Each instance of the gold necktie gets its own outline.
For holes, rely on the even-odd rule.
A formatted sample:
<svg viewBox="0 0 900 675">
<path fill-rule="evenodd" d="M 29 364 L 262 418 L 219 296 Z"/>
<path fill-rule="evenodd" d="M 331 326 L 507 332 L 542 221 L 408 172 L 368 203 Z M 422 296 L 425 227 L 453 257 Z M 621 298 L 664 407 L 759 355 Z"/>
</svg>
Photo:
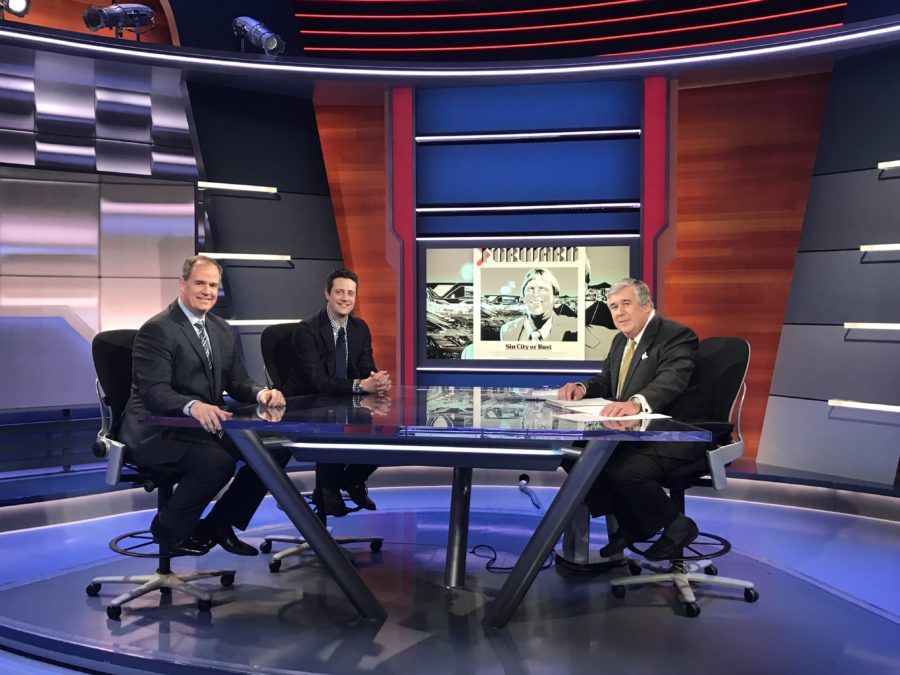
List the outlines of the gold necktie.
<svg viewBox="0 0 900 675">
<path fill-rule="evenodd" d="M 616 396 L 617 401 L 621 398 L 625 382 L 635 349 L 636 345 L 635 340 L 629 339 L 626 347 L 621 365 Z"/>
</svg>

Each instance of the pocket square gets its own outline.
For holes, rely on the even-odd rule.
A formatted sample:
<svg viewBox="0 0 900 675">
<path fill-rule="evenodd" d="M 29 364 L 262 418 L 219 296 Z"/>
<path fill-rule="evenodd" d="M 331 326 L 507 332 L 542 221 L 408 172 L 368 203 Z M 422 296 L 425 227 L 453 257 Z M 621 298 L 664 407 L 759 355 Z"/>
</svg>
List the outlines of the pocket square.
<svg viewBox="0 0 900 675">
<path fill-rule="evenodd" d="M 641 357 L 641 360 L 644 360 L 648 358 L 648 353 L 645 352 Z"/>
</svg>

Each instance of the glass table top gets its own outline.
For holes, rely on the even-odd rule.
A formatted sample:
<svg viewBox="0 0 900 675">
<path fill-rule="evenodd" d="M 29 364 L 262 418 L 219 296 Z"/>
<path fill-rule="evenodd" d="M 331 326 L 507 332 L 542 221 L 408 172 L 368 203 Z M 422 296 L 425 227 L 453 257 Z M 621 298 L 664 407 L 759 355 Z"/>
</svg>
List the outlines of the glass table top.
<svg viewBox="0 0 900 675">
<path fill-rule="evenodd" d="M 417 387 L 394 387 L 387 396 L 317 395 L 290 398 L 285 409 L 271 409 L 253 405 L 239 405 L 228 408 L 235 416 L 223 424 L 226 430 L 247 429 L 305 436 L 355 436 L 360 440 L 477 438 L 515 441 L 528 440 L 625 440 L 701 442 L 710 440 L 709 432 L 672 419 L 617 421 L 576 421 L 565 419 L 559 415 L 577 411 L 554 406 L 535 396 L 534 390 L 510 388 Z M 170 426 L 199 426 L 193 418 L 156 416 L 148 419 L 148 423 Z"/>
</svg>

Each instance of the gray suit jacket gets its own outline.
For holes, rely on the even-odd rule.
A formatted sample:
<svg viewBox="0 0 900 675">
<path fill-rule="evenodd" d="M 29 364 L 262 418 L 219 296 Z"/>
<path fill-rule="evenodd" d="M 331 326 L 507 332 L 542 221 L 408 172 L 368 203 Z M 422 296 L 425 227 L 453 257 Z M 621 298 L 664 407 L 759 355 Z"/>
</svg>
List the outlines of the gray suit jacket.
<svg viewBox="0 0 900 675">
<path fill-rule="evenodd" d="M 620 400 L 626 400 L 638 394 L 643 395 L 654 412 L 670 415 L 681 420 L 697 419 L 703 415 L 696 408 L 698 337 L 692 330 L 683 324 L 656 314 L 647 325 L 645 331 L 632 359 Z M 603 363 L 601 372 L 584 382 L 587 397 L 600 397 L 614 400 L 619 377 L 619 372 L 627 338 L 619 332 L 613 339 L 607 359 Z"/>
<path fill-rule="evenodd" d="M 139 464 L 150 465 L 178 461 L 193 443 L 215 438 L 201 429 L 179 429 L 144 425 L 147 415 L 182 416 L 184 406 L 192 400 L 218 405 L 224 404 L 223 391 L 239 402 L 254 402 L 261 387 L 248 376 L 238 351 L 230 326 L 221 318 L 208 313 L 205 322 L 212 354 L 213 373 L 207 367 L 199 337 L 176 301 L 163 311 L 147 321 L 137 333 L 133 351 L 133 376 L 131 392 L 118 438 L 130 448 L 133 459 Z"/>
</svg>

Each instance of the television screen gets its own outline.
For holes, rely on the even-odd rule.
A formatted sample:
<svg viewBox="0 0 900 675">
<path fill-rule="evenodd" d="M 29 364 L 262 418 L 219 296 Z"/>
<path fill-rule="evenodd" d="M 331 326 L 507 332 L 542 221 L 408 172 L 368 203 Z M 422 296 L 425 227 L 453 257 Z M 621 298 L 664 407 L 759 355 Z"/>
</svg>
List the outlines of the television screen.
<svg viewBox="0 0 900 675">
<path fill-rule="evenodd" d="M 606 302 L 606 291 L 614 282 L 635 274 L 638 252 L 637 238 L 561 238 L 551 246 L 532 238 L 500 242 L 494 246 L 461 246 L 461 240 L 420 242 L 420 274 L 424 279 L 423 292 L 424 316 L 421 335 L 425 348 L 420 364 L 454 367 L 521 364 L 526 369 L 532 361 L 552 361 L 561 366 L 605 359 L 615 330 Z"/>
</svg>

